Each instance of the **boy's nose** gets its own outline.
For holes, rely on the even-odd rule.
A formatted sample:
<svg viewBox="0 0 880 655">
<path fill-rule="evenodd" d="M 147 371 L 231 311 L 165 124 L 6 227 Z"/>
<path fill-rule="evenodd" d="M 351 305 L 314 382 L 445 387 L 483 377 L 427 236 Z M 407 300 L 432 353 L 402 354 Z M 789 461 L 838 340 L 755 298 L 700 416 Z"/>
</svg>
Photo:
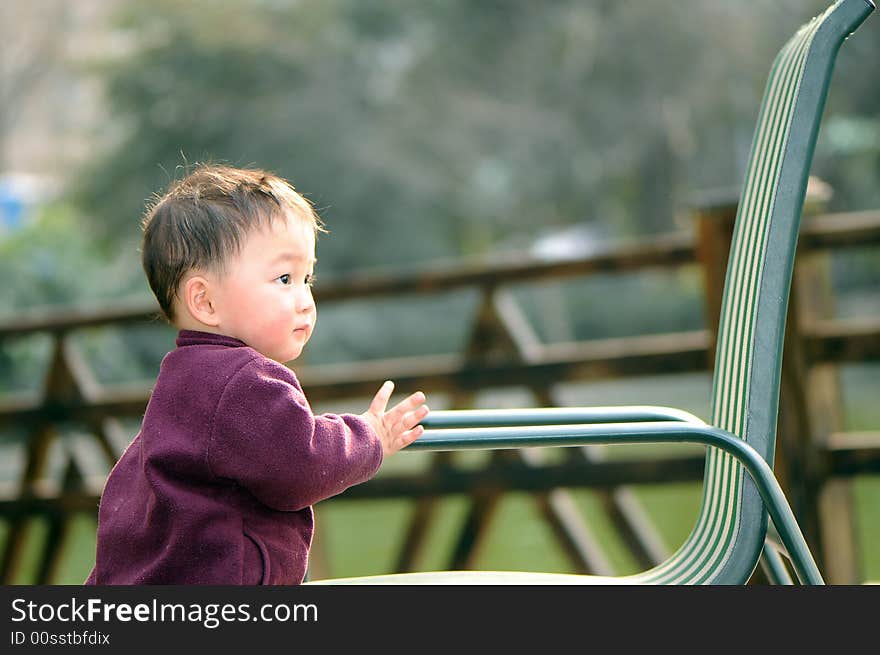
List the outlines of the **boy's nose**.
<svg viewBox="0 0 880 655">
<path fill-rule="evenodd" d="M 308 292 L 301 295 L 297 304 L 297 311 L 302 314 L 314 312 L 315 308 L 315 303 L 311 293 Z"/>
</svg>

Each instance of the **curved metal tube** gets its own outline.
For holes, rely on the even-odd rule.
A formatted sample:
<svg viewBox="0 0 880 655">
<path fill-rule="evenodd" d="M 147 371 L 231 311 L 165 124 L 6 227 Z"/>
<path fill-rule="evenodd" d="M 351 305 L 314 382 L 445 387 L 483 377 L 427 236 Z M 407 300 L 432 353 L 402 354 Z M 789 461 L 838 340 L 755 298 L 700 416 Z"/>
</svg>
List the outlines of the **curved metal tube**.
<svg viewBox="0 0 880 655">
<path fill-rule="evenodd" d="M 520 425 L 526 417 L 520 417 L 520 424 L 515 426 L 432 429 L 428 425 L 455 424 L 455 417 L 436 414 L 441 416 L 422 423 L 428 428 L 421 437 L 408 446 L 407 450 L 436 451 L 466 449 L 494 449 L 602 444 L 667 443 L 698 443 L 719 448 L 732 455 L 742 463 L 751 476 L 787 549 L 799 579 L 807 584 L 825 584 L 787 500 L 770 467 L 755 449 L 734 434 L 709 425 L 677 421 L 588 424 Z M 503 413 L 509 410 L 494 410 L 499 412 L 496 418 L 503 420 Z M 586 416 L 591 410 L 586 408 L 581 415 Z M 480 420 L 488 421 L 488 416 L 480 416 Z"/>
<path fill-rule="evenodd" d="M 794 584 L 785 566 L 782 556 L 776 548 L 766 539 L 763 552 L 762 564 L 770 582 L 775 585 L 792 585 Z"/>
<path fill-rule="evenodd" d="M 611 406 L 606 407 L 540 408 L 513 409 L 437 410 L 431 412 L 421 423 L 425 428 L 462 428 L 584 424 L 597 424 L 643 422 L 672 421 L 706 425 L 703 421 L 694 415 L 679 409 L 660 406 Z"/>
</svg>

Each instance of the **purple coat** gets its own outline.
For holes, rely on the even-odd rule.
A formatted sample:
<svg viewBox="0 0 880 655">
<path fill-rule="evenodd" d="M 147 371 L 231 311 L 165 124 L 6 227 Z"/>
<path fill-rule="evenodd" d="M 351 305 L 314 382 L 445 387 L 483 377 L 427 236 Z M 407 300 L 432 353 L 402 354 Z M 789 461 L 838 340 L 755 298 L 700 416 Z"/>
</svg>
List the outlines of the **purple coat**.
<svg viewBox="0 0 880 655">
<path fill-rule="evenodd" d="M 382 461 L 382 445 L 368 423 L 356 415 L 314 415 L 293 372 L 234 338 L 183 329 L 177 337 L 177 348 L 165 356 L 139 432 L 114 467 L 105 484 L 99 507 L 96 564 L 85 584 L 300 584 L 304 578 L 313 531 L 312 505 L 374 476 Z"/>
</svg>

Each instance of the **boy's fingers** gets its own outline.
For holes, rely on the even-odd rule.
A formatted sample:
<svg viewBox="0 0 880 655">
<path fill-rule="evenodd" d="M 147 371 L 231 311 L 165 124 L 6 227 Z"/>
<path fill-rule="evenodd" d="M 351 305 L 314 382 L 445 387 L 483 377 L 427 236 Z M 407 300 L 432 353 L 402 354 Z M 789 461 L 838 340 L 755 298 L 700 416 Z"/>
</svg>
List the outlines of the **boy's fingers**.
<svg viewBox="0 0 880 655">
<path fill-rule="evenodd" d="M 420 421 L 426 417 L 429 412 L 429 409 L 427 405 L 423 405 L 413 411 L 406 413 L 401 420 L 401 424 L 404 430 L 410 429 L 417 425 Z"/>
<path fill-rule="evenodd" d="M 396 405 L 389 413 L 392 413 L 395 419 L 400 416 L 413 409 L 425 401 L 425 396 L 423 392 L 419 391 L 411 395 L 407 398 Z"/>
<path fill-rule="evenodd" d="M 394 388 L 394 383 L 389 380 L 383 383 L 371 402 L 369 410 L 375 414 L 382 414 L 384 413 Z"/>
<path fill-rule="evenodd" d="M 414 441 L 425 432 L 423 426 L 418 426 L 403 433 L 398 437 L 399 448 L 402 449 Z"/>
</svg>

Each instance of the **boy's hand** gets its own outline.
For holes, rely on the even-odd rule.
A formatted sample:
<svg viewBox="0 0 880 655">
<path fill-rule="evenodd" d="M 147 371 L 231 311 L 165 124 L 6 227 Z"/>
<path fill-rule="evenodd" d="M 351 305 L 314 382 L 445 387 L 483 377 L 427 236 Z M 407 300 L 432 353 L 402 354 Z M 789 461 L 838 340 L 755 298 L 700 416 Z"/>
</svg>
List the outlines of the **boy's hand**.
<svg viewBox="0 0 880 655">
<path fill-rule="evenodd" d="M 394 388 L 394 382 L 386 381 L 379 390 L 372 401 L 369 408 L 361 417 L 368 421 L 374 429 L 382 443 L 384 456 L 392 454 L 410 444 L 424 432 L 424 428 L 418 424 L 429 414 L 429 408 L 424 403 L 426 399 L 422 392 L 416 392 L 389 410 L 385 410 Z"/>
</svg>

